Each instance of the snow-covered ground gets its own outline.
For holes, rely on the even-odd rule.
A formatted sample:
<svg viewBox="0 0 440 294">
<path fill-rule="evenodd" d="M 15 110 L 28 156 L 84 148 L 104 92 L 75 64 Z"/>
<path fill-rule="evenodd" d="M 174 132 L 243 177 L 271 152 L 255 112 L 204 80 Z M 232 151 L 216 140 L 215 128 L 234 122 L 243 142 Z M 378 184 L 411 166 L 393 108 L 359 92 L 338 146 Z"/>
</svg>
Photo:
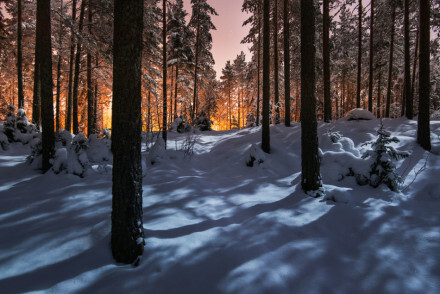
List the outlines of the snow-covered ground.
<svg viewBox="0 0 440 294">
<path fill-rule="evenodd" d="M 259 127 L 237 131 L 199 133 L 192 157 L 184 157 L 182 152 L 171 150 L 180 147 L 186 135 L 170 134 L 167 156 L 154 164 L 147 164 L 143 183 L 144 223 L 146 242 L 144 255 L 138 267 L 115 264 L 110 253 L 111 166 L 96 168 L 83 178 L 70 174 L 40 174 L 24 162 L 30 148 L 15 144 L 7 151 L 0 151 L 0 293 L 38 292 L 43 293 L 249 293 L 375 293 L 414 293 L 437 294 L 440 288 L 440 121 L 432 121 L 433 153 L 424 152 L 416 143 L 416 121 L 384 119 L 384 127 L 402 141 L 394 146 L 399 150 L 411 152 L 411 156 L 397 163 L 397 170 L 405 179 L 402 193 L 393 193 L 384 184 L 375 189 L 369 186 L 358 186 L 354 177 L 343 177 L 349 167 L 368 165 L 361 158 L 367 147 L 361 144 L 376 138 L 379 120 L 363 121 L 340 121 L 329 124 L 319 123 L 319 136 L 322 153 L 321 171 L 328 200 L 308 197 L 301 189 L 300 125 L 271 127 L 272 154 L 264 156 L 264 163 L 246 166 L 246 157 L 252 144 L 259 144 L 261 136 Z M 331 128 L 343 136 L 336 144 L 332 142 L 326 133 Z M 418 173 L 426 162 L 426 169 Z"/>
</svg>

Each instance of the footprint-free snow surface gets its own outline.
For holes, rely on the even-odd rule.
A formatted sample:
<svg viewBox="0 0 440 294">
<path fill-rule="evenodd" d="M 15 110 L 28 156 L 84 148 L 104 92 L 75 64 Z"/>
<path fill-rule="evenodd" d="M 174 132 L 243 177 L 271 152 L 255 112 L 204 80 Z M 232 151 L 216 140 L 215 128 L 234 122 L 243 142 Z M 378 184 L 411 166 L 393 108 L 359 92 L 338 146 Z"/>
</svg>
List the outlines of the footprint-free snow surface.
<svg viewBox="0 0 440 294">
<path fill-rule="evenodd" d="M 137 267 L 115 264 L 110 252 L 111 176 L 111 163 L 92 166 L 84 178 L 65 173 L 55 174 L 51 171 L 43 175 L 29 166 L 24 160 L 31 150 L 26 146 L 12 144 L 8 151 L 0 151 L 0 293 L 34 292 L 39 293 L 237 293 L 241 294 L 276 293 L 375 293 L 399 294 L 410 293 L 439 294 L 440 287 L 440 121 L 431 122 L 433 148 L 431 153 L 423 151 L 416 143 L 416 122 L 403 119 L 385 119 L 383 123 L 386 130 L 401 140 L 393 146 L 398 150 L 411 152 L 411 156 L 397 163 L 397 171 L 405 180 L 400 193 L 391 192 L 384 184 L 375 189 L 369 186 L 358 186 L 354 177 L 346 177 L 349 167 L 368 170 L 368 161 L 360 158 L 368 147 L 361 144 L 375 139 L 381 121 L 339 121 L 329 124 L 319 123 L 321 170 L 326 197 L 313 198 L 303 193 L 300 186 L 301 176 L 300 124 L 291 127 L 271 126 L 271 154 L 258 153 L 261 134 L 259 127 L 235 131 L 197 133 L 193 156 L 179 150 L 188 135 L 170 133 L 167 152 L 159 152 L 154 164 L 144 163 L 143 198 L 143 217 L 146 246 L 143 257 Z M 258 157 L 252 168 L 245 165 L 253 143 Z M 328 136 L 329 128 L 343 136 L 334 144 Z M 143 160 L 150 158 L 144 150 Z"/>
</svg>

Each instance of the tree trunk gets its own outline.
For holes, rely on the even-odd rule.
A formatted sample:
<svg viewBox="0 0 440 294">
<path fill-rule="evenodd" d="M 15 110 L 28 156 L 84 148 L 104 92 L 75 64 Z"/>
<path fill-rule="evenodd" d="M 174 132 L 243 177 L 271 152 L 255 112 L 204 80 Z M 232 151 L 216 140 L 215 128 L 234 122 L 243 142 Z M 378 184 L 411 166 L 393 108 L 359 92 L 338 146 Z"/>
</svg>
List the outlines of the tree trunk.
<svg viewBox="0 0 440 294">
<path fill-rule="evenodd" d="M 261 53 L 260 55 L 261 49 L 261 0 L 258 0 L 258 36 L 257 57 L 257 98 L 256 119 L 256 126 L 259 126 L 260 122 L 260 86 L 261 88 L 260 81 L 261 61 Z"/>
<path fill-rule="evenodd" d="M 72 131 L 72 96 L 72 92 L 73 74 L 74 76 L 73 70 L 75 51 L 75 43 L 74 30 L 72 26 L 71 33 L 70 58 L 69 61 L 69 71 L 68 92 L 68 96 L 67 100 L 66 105 L 65 129 L 70 132 Z M 72 24 L 76 23 L 75 22 L 76 16 L 76 0 L 72 0 Z"/>
<path fill-rule="evenodd" d="M 386 105 L 386 110 L 385 117 L 390 117 L 391 94 L 392 84 L 392 75 L 393 63 L 394 45 L 395 25 L 396 6 L 393 3 L 392 14 L 392 18 L 391 22 L 392 22 L 391 32 L 390 51 L 389 59 L 388 78 L 387 92 Z"/>
<path fill-rule="evenodd" d="M 267 153 L 270 153 L 270 131 L 269 127 L 270 95 L 270 28 L 269 24 L 270 8 L 270 0 L 263 0 L 263 93 L 262 134 L 262 150 Z"/>
<path fill-rule="evenodd" d="M 284 86 L 285 92 L 284 94 L 285 98 L 285 126 L 290 128 L 291 122 L 291 114 L 290 107 L 291 109 L 290 98 L 290 41 L 290 35 L 289 12 L 289 0 L 284 0 L 284 23 L 283 21 L 284 28 L 283 32 L 284 36 L 284 74 L 285 82 Z"/>
<path fill-rule="evenodd" d="M 232 128 L 232 117 L 231 100 L 231 85 L 229 80 L 228 83 L 228 109 L 229 123 L 230 131 Z"/>
<path fill-rule="evenodd" d="M 39 38 L 36 43 L 36 52 L 38 55 L 39 66 L 41 89 L 41 107 L 42 129 L 42 153 L 43 161 L 42 168 L 44 172 L 48 171 L 51 166 L 50 159 L 52 158 L 54 149 L 54 124 L 53 101 L 52 59 L 51 44 L 51 30 L 50 7 L 50 0 L 37 0 L 37 38 Z"/>
<path fill-rule="evenodd" d="M 416 34 L 415 48 L 414 55 L 414 59 L 412 76 L 411 83 L 411 97 L 414 97 L 415 87 L 416 75 L 417 63 L 418 59 L 419 41 L 419 29 L 418 27 Z"/>
<path fill-rule="evenodd" d="M 359 0 L 358 9 L 358 51 L 357 72 L 357 82 L 356 103 L 356 108 L 360 108 L 361 106 L 361 100 L 360 96 L 361 88 L 361 84 L 362 56 L 362 0 Z"/>
<path fill-rule="evenodd" d="M 370 50 L 369 54 L 370 54 L 369 75 L 369 86 L 368 105 L 368 109 L 371 113 L 372 112 L 373 104 L 373 88 L 374 84 L 373 81 L 374 77 L 373 74 L 374 52 L 374 7 L 375 0 L 371 0 L 371 4 L 370 29 Z"/>
<path fill-rule="evenodd" d="M 323 65 L 324 101 L 324 121 L 329 123 L 332 119 L 332 109 L 330 91 L 330 58 L 329 35 L 330 20 L 329 13 L 329 0 L 324 0 L 323 3 L 323 12 L 324 10 L 323 21 Z"/>
<path fill-rule="evenodd" d="M 174 111 L 173 118 L 176 119 L 177 117 L 177 108 L 178 90 L 178 83 L 179 71 L 179 67 L 178 63 L 176 63 L 175 76 L 176 81 L 175 82 L 175 90 L 174 107 Z"/>
<path fill-rule="evenodd" d="M 94 96 L 93 92 L 92 73 L 92 55 L 89 49 L 86 56 L 87 61 L 87 99 L 87 136 L 90 137 L 90 135 L 95 133 L 95 127 L 93 118 L 94 110 Z M 92 32 L 91 28 L 92 22 L 92 0 L 88 0 L 88 32 L 90 36 Z"/>
<path fill-rule="evenodd" d="M 75 135 L 78 134 L 79 130 L 78 115 L 78 98 L 79 76 L 80 68 L 81 48 L 81 44 L 78 40 L 75 62 L 75 71 L 73 85 L 73 95 L 72 99 L 73 109 L 73 132 Z M 79 23 L 79 32 L 82 32 L 84 15 L 85 11 L 85 1 L 87 0 L 82 0 L 81 7 Z"/>
<path fill-rule="evenodd" d="M 94 89 L 94 99 L 93 118 L 93 123 L 95 130 L 99 130 L 98 125 L 97 113 L 98 105 L 98 80 L 95 74 Z M 95 63 L 96 69 L 98 66 L 98 56 L 95 56 Z"/>
<path fill-rule="evenodd" d="M 273 14 L 273 22 L 274 22 L 273 26 L 274 32 L 273 31 L 274 53 L 274 97 L 275 117 L 275 124 L 279 124 L 280 123 L 280 119 L 279 86 L 279 66 L 278 43 L 278 0 L 274 0 L 275 4 Z"/>
<path fill-rule="evenodd" d="M 417 142 L 426 150 L 431 150 L 430 125 L 430 47 L 430 4 L 429 0 L 419 0 L 419 38 L 420 43 L 419 66 L 419 106 L 418 123 Z"/>
<path fill-rule="evenodd" d="M 162 137 L 164 141 L 165 145 L 165 149 L 166 149 L 167 143 L 167 57 L 166 53 L 167 55 L 166 49 L 167 51 L 166 40 L 167 25 L 166 20 L 166 5 L 167 1 L 163 0 L 163 27 L 162 31 L 163 57 L 163 108 L 163 120 L 162 124 L 163 126 L 162 133 Z"/>
<path fill-rule="evenodd" d="M 18 12 L 17 34 L 17 69 L 18 95 L 18 108 L 23 108 L 24 106 L 23 80 L 22 57 L 22 0 L 18 0 L 18 8 L 17 6 Z"/>
<path fill-rule="evenodd" d="M 315 56 L 316 52 L 315 43 L 315 12 L 314 1 L 306 0 L 301 0 L 301 93 L 301 141 L 302 177 L 301 186 L 305 193 L 319 190 L 322 186 L 320 171 L 320 158 L 318 152 L 318 144 L 315 89 L 316 85 L 315 74 Z M 320 196 L 315 194 L 314 196 Z"/>
<path fill-rule="evenodd" d="M 113 68 L 113 94 L 112 121 L 112 150 L 114 158 L 113 170 L 111 247 L 113 256 L 117 262 L 128 263 L 137 263 L 139 257 L 143 252 L 144 239 L 142 213 L 142 176 L 141 153 L 141 129 L 142 125 L 141 106 L 141 75 L 142 53 L 143 0 L 126 1 L 122 0 L 114 0 L 114 29 Z"/>
<path fill-rule="evenodd" d="M 406 116 L 409 120 L 413 118 L 413 99 L 411 89 L 410 61 L 410 48 L 409 42 L 410 44 L 409 27 L 409 0 L 404 0 L 404 57 L 405 65 L 404 74 L 405 90 Z"/>
<path fill-rule="evenodd" d="M 380 118 L 381 116 L 381 95 L 382 87 L 381 89 L 382 75 L 382 71 L 379 67 L 378 84 L 377 92 L 378 90 L 377 97 L 377 106 L 376 104 L 377 110 L 377 118 Z"/>
<path fill-rule="evenodd" d="M 197 12 L 197 26 L 196 33 L 195 54 L 195 60 L 194 81 L 194 89 L 193 98 L 192 117 L 192 121 L 194 122 L 196 114 L 197 109 L 196 108 L 198 96 L 197 98 L 197 82 L 198 82 L 197 78 L 198 72 L 199 52 L 199 43 L 200 17 L 199 12 Z"/>
</svg>

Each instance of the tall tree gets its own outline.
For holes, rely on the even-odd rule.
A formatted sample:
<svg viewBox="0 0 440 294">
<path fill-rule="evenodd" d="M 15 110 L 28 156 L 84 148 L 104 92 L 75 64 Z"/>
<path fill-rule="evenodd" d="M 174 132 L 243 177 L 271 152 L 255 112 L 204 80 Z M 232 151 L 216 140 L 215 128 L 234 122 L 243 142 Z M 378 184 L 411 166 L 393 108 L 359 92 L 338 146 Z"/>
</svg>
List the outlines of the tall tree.
<svg viewBox="0 0 440 294">
<path fill-rule="evenodd" d="M 374 18 L 375 0 L 371 0 L 370 11 L 370 50 L 369 54 L 370 54 L 369 75 L 369 84 L 368 105 L 368 109 L 371 113 L 373 110 L 373 97 L 374 75 L 373 77 L 374 69 Z"/>
<path fill-rule="evenodd" d="M 273 13 L 273 34 L 274 50 L 273 55 L 274 53 L 274 97 L 275 117 L 275 124 L 279 124 L 280 122 L 280 114 L 279 91 L 279 64 L 278 41 L 278 0 L 275 0 L 275 3 Z"/>
<path fill-rule="evenodd" d="M 143 6 L 143 0 L 114 0 L 114 7 L 113 90 L 112 125 L 112 150 L 114 158 L 113 171 L 113 185 L 111 243 L 113 256 L 117 262 L 128 263 L 134 263 L 143 252 L 144 239 L 142 213 L 142 176 L 141 153 L 141 129 L 142 125 L 141 110 L 141 74 L 142 52 Z"/>
<path fill-rule="evenodd" d="M 301 139 L 302 177 L 301 186 L 306 193 L 317 191 L 322 188 L 322 183 L 320 173 L 320 158 L 318 152 L 318 144 L 315 89 L 316 85 L 315 74 L 316 55 L 315 40 L 315 10 L 314 1 L 306 0 L 301 0 L 301 101 Z M 315 194 L 314 196 L 320 196 Z"/>
<path fill-rule="evenodd" d="M 58 51 L 57 72 L 56 79 L 57 83 L 56 88 L 56 119 L 55 117 L 56 124 L 55 128 L 57 132 L 60 130 L 60 106 L 61 84 L 61 77 L 62 49 L 62 42 L 63 32 L 63 22 L 62 18 L 63 12 L 63 0 L 61 0 L 60 3 L 60 12 L 59 25 L 58 46 Z"/>
<path fill-rule="evenodd" d="M 202 74 L 208 73 L 209 71 L 208 67 L 214 65 L 214 60 L 210 51 L 212 47 L 212 37 L 210 31 L 216 29 L 211 20 L 211 15 L 218 15 L 214 8 L 209 5 L 206 0 L 191 0 L 192 8 L 192 15 L 188 26 L 193 29 L 195 37 L 195 60 L 194 75 L 193 98 L 193 102 L 191 114 L 193 121 L 197 112 L 198 98 L 199 69 L 202 69 Z"/>
<path fill-rule="evenodd" d="M 166 7 L 167 5 L 167 1 L 163 0 L 163 5 L 162 10 L 163 14 L 162 40 L 162 48 L 163 60 L 162 64 L 163 70 L 163 86 L 162 90 L 163 98 L 163 112 L 162 133 L 162 137 L 164 141 L 166 149 L 167 141 L 167 85 L 167 21 L 166 17 L 167 15 L 167 11 Z"/>
<path fill-rule="evenodd" d="M 72 121 L 72 88 L 74 76 L 73 68 L 74 64 L 75 50 L 75 37 L 74 28 L 73 24 L 75 23 L 76 15 L 76 0 L 72 0 L 72 21 L 71 34 L 70 47 L 69 70 L 68 91 L 66 104 L 65 125 L 65 129 L 71 133 Z"/>
<path fill-rule="evenodd" d="M 79 130 L 78 113 L 78 94 L 79 82 L 79 78 L 81 59 L 81 43 L 78 39 L 75 60 L 75 70 L 73 84 L 72 102 L 73 130 L 73 134 L 78 134 Z M 85 4 L 86 0 L 82 0 L 81 5 L 79 20 L 79 32 L 82 32 L 83 26 L 83 22 L 85 11 Z"/>
<path fill-rule="evenodd" d="M 262 130 L 262 150 L 267 153 L 270 153 L 270 131 L 269 127 L 270 95 L 270 25 L 269 21 L 270 15 L 270 0 L 263 0 L 263 89 Z"/>
<path fill-rule="evenodd" d="M 394 47 L 395 27 L 396 9 L 396 5 L 392 0 L 391 3 L 392 14 L 391 21 L 391 27 L 390 46 L 388 75 L 387 95 L 386 100 L 386 108 L 385 117 L 389 117 L 390 115 L 391 96 L 392 80 L 392 75 L 394 55 Z"/>
<path fill-rule="evenodd" d="M 430 77 L 430 0 L 419 0 L 419 36 L 420 40 L 419 67 L 419 108 L 418 123 L 417 142 L 426 150 L 431 150 L 430 125 L 430 92 L 431 88 Z"/>
<path fill-rule="evenodd" d="M 330 91 L 330 57 L 329 34 L 330 28 L 329 3 L 330 0 L 324 0 L 323 3 L 323 67 L 324 101 L 324 121 L 329 123 L 332 119 L 332 109 Z"/>
<path fill-rule="evenodd" d="M 88 137 L 95 133 L 96 125 L 95 127 L 94 120 L 94 88 L 92 80 L 92 53 L 90 49 L 88 49 L 87 52 L 87 91 L 87 133 Z M 92 34 L 92 0 L 88 0 L 88 28 L 89 38 Z"/>
<path fill-rule="evenodd" d="M 228 59 L 225 66 L 222 70 L 222 74 L 221 78 L 223 85 L 223 87 L 227 93 L 228 99 L 228 106 L 227 117 L 229 124 L 229 129 L 232 129 L 232 121 L 231 100 L 232 90 L 234 78 L 234 73 L 233 68 L 230 61 Z"/>
<path fill-rule="evenodd" d="M 22 52 L 22 0 L 18 0 L 17 11 L 18 15 L 17 32 L 17 73 L 18 95 L 18 107 L 23 109 L 24 105 L 23 81 L 23 70 L 22 65 L 23 61 Z"/>
<path fill-rule="evenodd" d="M 409 120 L 413 118 L 413 100 L 411 88 L 410 62 L 410 37 L 409 35 L 410 31 L 409 24 L 409 0 L 404 0 L 404 63 L 405 61 L 404 70 L 404 83 L 405 83 L 404 87 L 405 103 L 406 116 Z"/>
<path fill-rule="evenodd" d="M 284 86 L 285 94 L 284 92 L 285 100 L 285 126 L 289 128 L 291 121 L 291 114 L 290 110 L 291 106 L 290 101 L 290 34 L 289 11 L 289 0 L 284 0 L 283 24 L 284 26 L 283 30 L 284 44 L 284 80 L 285 78 Z"/>
<path fill-rule="evenodd" d="M 361 85 L 362 57 L 362 9 L 362 0 L 359 0 L 358 9 L 358 51 L 357 72 L 357 81 L 356 102 L 356 108 L 360 108 L 361 106 L 360 91 L 361 93 Z"/>
<path fill-rule="evenodd" d="M 36 58 L 39 63 L 39 74 L 41 89 L 41 106 L 42 128 L 42 154 L 43 160 L 42 167 L 44 172 L 48 170 L 51 166 L 50 161 L 53 155 L 54 145 L 54 124 L 53 101 L 52 59 L 51 44 L 51 29 L 50 6 L 50 0 L 37 0 L 37 9 L 36 34 L 37 38 L 36 43 Z"/>
</svg>

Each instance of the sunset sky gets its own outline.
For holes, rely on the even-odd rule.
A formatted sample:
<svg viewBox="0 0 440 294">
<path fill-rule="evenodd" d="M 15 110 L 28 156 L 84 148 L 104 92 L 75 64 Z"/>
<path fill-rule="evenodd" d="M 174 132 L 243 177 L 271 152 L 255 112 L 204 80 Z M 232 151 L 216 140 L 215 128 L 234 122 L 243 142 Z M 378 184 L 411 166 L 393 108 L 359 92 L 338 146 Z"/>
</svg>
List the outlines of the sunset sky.
<svg viewBox="0 0 440 294">
<path fill-rule="evenodd" d="M 208 2 L 217 12 L 220 16 L 215 16 L 211 19 L 218 30 L 212 32 L 213 40 L 213 48 L 212 52 L 215 60 L 215 64 L 214 68 L 217 73 L 217 78 L 220 78 L 221 74 L 221 70 L 224 66 L 227 60 L 233 60 L 242 51 L 244 51 L 246 55 L 246 60 L 249 61 L 250 55 L 248 48 L 249 44 L 239 44 L 250 28 L 242 27 L 243 22 L 247 18 L 246 14 L 241 11 L 242 1 L 240 0 L 208 0 Z M 189 15 L 191 14 L 191 0 L 184 0 L 185 8 Z"/>
</svg>

